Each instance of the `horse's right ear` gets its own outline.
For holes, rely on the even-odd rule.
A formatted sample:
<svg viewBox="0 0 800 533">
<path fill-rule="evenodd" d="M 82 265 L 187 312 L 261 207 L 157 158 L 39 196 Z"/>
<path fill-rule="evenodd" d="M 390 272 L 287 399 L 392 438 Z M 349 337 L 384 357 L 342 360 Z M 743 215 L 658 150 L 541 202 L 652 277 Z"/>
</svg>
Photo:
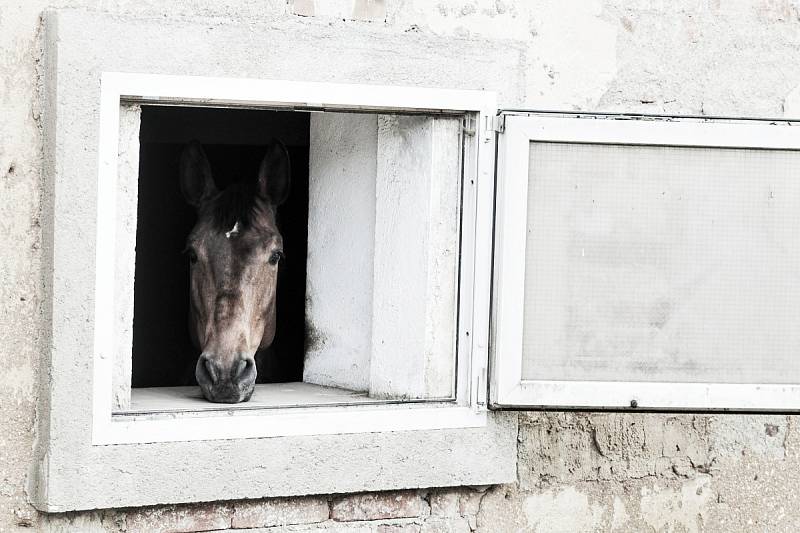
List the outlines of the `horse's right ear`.
<svg viewBox="0 0 800 533">
<path fill-rule="evenodd" d="M 180 184 L 182 193 L 187 202 L 191 205 L 198 207 L 206 200 L 216 194 L 217 190 L 212 177 L 210 165 L 205 152 L 199 142 L 192 140 L 184 150 L 180 159 Z"/>
<path fill-rule="evenodd" d="M 267 147 L 266 153 L 260 165 L 256 187 L 257 193 L 263 198 L 268 200 L 274 205 L 280 205 L 286 200 L 290 189 L 290 164 L 288 152 L 284 144 L 276 140 L 271 140 Z"/>
</svg>

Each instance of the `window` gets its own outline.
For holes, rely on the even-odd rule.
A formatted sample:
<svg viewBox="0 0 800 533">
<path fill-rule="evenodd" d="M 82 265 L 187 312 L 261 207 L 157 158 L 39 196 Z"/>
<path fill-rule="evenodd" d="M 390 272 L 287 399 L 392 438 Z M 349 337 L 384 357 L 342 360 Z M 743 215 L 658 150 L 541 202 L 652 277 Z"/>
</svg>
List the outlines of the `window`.
<svg viewBox="0 0 800 533">
<path fill-rule="evenodd" d="M 186 72 L 160 41 L 139 39 L 144 24 L 153 36 L 165 35 L 163 20 L 129 21 L 66 9 L 48 14 L 46 145 L 50 228 L 43 229 L 52 253 L 51 303 L 52 337 L 40 410 L 38 470 L 31 487 L 31 500 L 42 510 L 55 511 L 258 497 L 508 482 L 514 478 L 516 420 L 486 410 L 492 224 L 494 135 L 491 129 L 495 106 L 493 92 L 278 80 L 283 77 L 309 79 L 306 73 L 274 66 L 274 48 L 249 30 L 214 33 L 203 46 L 245 48 L 250 54 L 232 53 L 232 65 L 222 66 L 172 34 L 173 52 L 195 56 L 191 75 L 152 74 Z M 214 166 L 257 157 L 258 145 L 247 129 L 272 128 L 295 155 L 299 184 L 307 173 L 308 215 L 301 207 L 282 215 L 306 219 L 293 243 L 308 247 L 310 259 L 286 249 L 286 257 L 305 266 L 304 295 L 298 312 L 313 328 L 304 328 L 298 363 L 273 383 L 264 383 L 255 401 L 226 407 L 175 394 L 176 369 L 163 367 L 153 374 L 152 351 L 178 341 L 168 336 L 181 317 L 157 331 L 154 308 L 184 305 L 179 271 L 159 286 L 158 247 L 175 251 L 184 228 L 158 233 L 159 218 L 180 226 L 192 220 L 163 210 L 186 208 L 177 201 L 159 205 L 163 173 L 191 132 L 200 132 Z M 356 241 L 372 243 L 368 274 L 352 276 L 358 298 L 341 298 L 338 309 L 322 297 L 343 270 L 361 272 L 330 239 L 324 220 L 336 220 Z M 425 239 L 406 240 L 387 206 L 413 211 L 413 232 L 425 231 Z M 345 350 L 347 342 L 379 339 L 386 346 L 378 350 Z M 341 41 L 350 56 L 365 53 L 357 38 Z M 245 126 L 233 138 L 221 139 L 226 121 Z M 315 45 L 299 38 L 291 48 L 318 55 Z M 390 320 L 400 316 L 409 335 L 400 337 Z M 435 65 L 416 64 L 431 76 L 442 72 L 438 58 Z M 396 243 L 409 253 L 412 262 L 396 261 Z M 399 348 L 408 352 L 401 365 L 389 364 Z M 347 329 L 364 337 L 339 339 L 332 334 Z M 337 79 L 339 69 L 319 70 L 324 80 Z M 333 194 L 343 200 L 330 207 L 319 202 Z M 389 300 L 401 311 L 375 312 Z M 336 366 L 347 353 L 358 365 Z M 367 321 L 371 327 L 357 330 L 347 323 Z M 425 313 L 425 320 L 410 312 L 413 304 Z M 375 150 L 347 150 L 370 142 Z M 373 215 L 374 227 L 362 224 L 368 213 Z M 357 169 L 359 181 L 343 181 Z M 124 49 L 130 45 L 143 47 L 137 54 Z M 376 170 L 379 164 L 397 165 L 385 171 Z M 254 80 L 240 77 L 252 67 Z M 320 268 L 317 258 L 337 268 Z M 298 351 L 298 336 L 287 339 Z M 149 330 L 136 331 L 149 318 Z"/>
<path fill-rule="evenodd" d="M 136 222 L 127 221 L 129 232 L 125 262 L 116 266 L 130 276 L 128 264 L 135 255 L 132 342 L 117 344 L 114 396 L 118 414 L 172 412 L 171 398 L 180 403 L 180 410 L 229 410 L 230 406 L 208 405 L 192 380 L 198 353 L 189 340 L 189 265 L 180 255 L 197 217 L 180 192 L 178 161 L 191 140 L 202 139 L 219 189 L 242 177 L 255 177 L 268 139 L 281 139 L 287 146 L 291 163 L 291 191 L 278 212 L 284 252 L 277 289 L 277 323 L 272 356 L 262 362 L 258 382 L 286 385 L 259 386 L 246 408 L 357 402 L 455 399 L 457 275 L 464 115 L 412 115 L 291 111 L 126 104 L 119 111 L 135 120 L 121 120 L 121 144 L 139 152 L 119 156 L 120 183 L 138 184 L 138 197 L 116 200 L 122 211 L 137 211 Z M 130 329 L 130 319 L 116 324 L 123 331 Z M 131 308 L 130 298 L 114 304 Z M 309 215 L 309 193 L 313 201 Z"/>
<path fill-rule="evenodd" d="M 29 493 L 38 509 L 55 511 L 260 497 L 510 482 L 516 476 L 516 416 L 497 411 L 503 407 L 797 410 L 800 374 L 794 358 L 799 338 L 800 190 L 792 171 L 800 166 L 800 136 L 795 122 L 508 111 L 497 115 L 495 92 L 506 101 L 522 100 L 523 75 L 513 46 L 465 40 L 444 48 L 438 38 L 412 35 L 365 34 L 356 27 L 245 27 L 109 17 L 65 9 L 47 14 L 44 130 L 47 180 L 43 235 L 49 252 L 50 348 L 43 363 L 36 471 Z M 295 163 L 294 205 L 281 215 L 291 222 L 292 268 L 281 312 L 296 328 L 281 332 L 286 362 L 248 403 L 229 406 L 204 402 L 179 388 L 180 365 L 157 366 L 163 345 L 182 352 L 185 265 L 168 272 L 159 259 L 178 252 L 193 215 L 163 181 L 185 141 L 200 135 L 221 174 L 259 156 L 265 134 L 283 138 Z M 167 210 L 170 230 L 159 231 Z"/>
<path fill-rule="evenodd" d="M 495 405 L 601 408 L 703 409 L 797 409 L 800 375 L 796 360 L 800 337 L 800 286 L 797 282 L 800 262 L 800 191 L 795 170 L 800 167 L 800 135 L 795 124 L 777 121 L 591 115 L 507 113 L 500 148 L 495 304 L 495 344 L 492 400 Z"/>
<path fill-rule="evenodd" d="M 164 161 L 175 161 L 178 147 L 150 141 L 151 130 L 169 141 L 169 130 L 148 125 L 151 120 L 175 125 L 192 124 L 192 134 L 203 134 L 201 115 L 232 114 L 232 110 L 176 107 L 202 101 L 204 105 L 285 108 L 294 111 L 249 111 L 265 114 L 252 121 L 306 142 L 300 131 L 309 123 L 308 153 L 308 249 L 305 333 L 313 338 L 305 350 L 301 383 L 258 385 L 254 402 L 235 407 L 210 404 L 197 397 L 196 389 L 133 389 L 129 405 L 124 401 L 127 378 L 104 354 L 119 352 L 118 335 L 107 334 L 128 324 L 100 324 L 95 333 L 94 443 L 225 437 L 232 435 L 256 436 L 372 430 L 383 414 L 376 404 L 404 404 L 388 427 L 413 429 L 482 426 L 486 420 L 479 407 L 480 356 L 471 350 L 469 309 L 476 295 L 472 283 L 463 283 L 460 295 L 457 280 L 475 279 L 472 261 L 456 261 L 474 249 L 475 194 L 465 190 L 461 172 L 476 173 L 477 132 L 461 135 L 465 126 L 488 120 L 489 97 L 478 92 L 397 89 L 263 81 L 211 80 L 199 86 L 193 78 L 105 73 L 102 80 L 103 102 L 99 117 L 105 132 L 120 131 L 120 116 L 130 112 L 119 104 L 141 104 L 140 160 L 138 181 L 115 175 L 127 167 L 112 133 L 101 137 L 98 205 L 114 205 L 125 213 L 137 199 L 124 184 L 139 181 L 139 215 L 143 228 L 133 236 L 129 220 L 105 209 L 98 212 L 97 318 L 125 316 L 119 309 L 133 301 L 133 359 L 165 359 L 163 346 L 178 345 L 183 337 L 179 322 L 188 312 L 170 300 L 186 301 L 185 293 L 169 299 L 166 295 L 187 273 L 165 274 L 166 251 L 158 243 L 164 239 L 177 251 L 181 234 L 188 233 L 185 216 L 171 222 L 163 213 L 173 211 L 177 193 L 165 194 Z M 266 410 L 272 407 L 327 408 L 350 403 L 352 408 L 324 418 L 336 422 L 326 430 L 318 426 L 295 427 L 293 416 L 303 422 L 310 413 Z M 131 257 L 134 242 L 140 251 L 135 265 L 140 292 L 132 291 L 133 279 L 117 273 L 119 257 Z M 278 331 L 276 338 L 288 338 L 287 356 L 298 356 L 299 345 L 288 336 L 297 331 Z M 175 412 L 224 412 L 224 416 L 186 416 L 175 420 Z M 134 385 L 145 378 L 147 363 L 133 366 Z M 236 153 L 229 163 L 246 160 L 244 146 L 227 146 Z M 277 417 L 281 423 L 253 424 L 250 417 Z M 305 199 L 301 192 L 299 225 L 304 225 Z M 456 303 L 462 306 L 456 347 Z M 246 117 L 239 116 L 238 135 L 247 129 Z M 165 368 L 157 368 L 155 379 L 167 379 Z M 123 377 L 110 395 L 114 375 Z M 150 107 L 169 99 L 171 108 Z M 301 381 L 295 364 L 295 376 L 282 381 Z M 226 129 L 212 120 L 211 131 Z M 302 251 L 303 232 L 294 244 Z M 122 127 L 122 138 L 136 134 Z M 336 419 L 354 419 L 351 427 Z M 124 231 L 106 232 L 125 223 Z M 448 417 L 439 416 L 443 408 L 451 410 Z M 114 410 L 108 400 L 112 395 L 118 407 Z M 384 114 L 367 114 L 365 107 Z M 124 350 L 117 362 L 131 355 Z M 290 308 L 298 301 L 286 298 Z"/>
<path fill-rule="evenodd" d="M 179 163 L 182 152 L 193 139 L 201 142 L 211 164 L 213 176 L 221 190 L 244 178 L 253 179 L 257 174 L 269 139 L 280 139 L 286 146 L 291 164 L 291 192 L 279 209 L 284 255 L 290 259 L 281 263 L 277 299 L 278 334 L 273 344 L 280 354 L 263 373 L 271 382 L 296 382 L 302 380 L 307 241 L 309 113 L 235 108 L 128 105 L 120 109 L 122 115 L 134 115 L 130 121 L 121 121 L 120 140 L 131 139 L 132 155 L 125 151 L 120 159 L 120 179 L 137 185 L 134 260 L 135 264 L 132 345 L 127 345 L 116 363 L 125 365 L 132 354 L 131 374 L 122 377 L 119 389 L 121 404 L 127 404 L 125 394 L 153 388 L 187 386 L 192 382 L 197 354 L 191 342 L 187 322 L 189 315 L 189 265 L 184 248 L 197 216 L 181 193 Z M 180 389 L 183 394 L 197 396 L 197 390 Z"/>
</svg>

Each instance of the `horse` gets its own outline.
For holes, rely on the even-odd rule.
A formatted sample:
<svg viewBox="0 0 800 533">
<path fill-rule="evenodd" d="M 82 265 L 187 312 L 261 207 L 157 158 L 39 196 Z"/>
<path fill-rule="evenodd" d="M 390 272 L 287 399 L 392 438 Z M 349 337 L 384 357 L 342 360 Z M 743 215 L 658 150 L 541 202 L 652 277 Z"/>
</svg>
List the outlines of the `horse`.
<svg viewBox="0 0 800 533">
<path fill-rule="evenodd" d="M 199 142 L 191 141 L 180 156 L 180 188 L 186 202 L 195 208 L 197 220 L 186 241 L 185 253 L 190 264 L 189 327 L 191 342 L 200 353 L 195 366 L 195 377 L 206 400 L 219 403 L 236 403 L 249 401 L 253 393 L 259 366 L 264 359 L 272 356 L 270 349 L 276 332 L 276 291 L 278 279 L 278 265 L 283 256 L 283 240 L 276 221 L 277 207 L 286 200 L 290 187 L 290 166 L 287 148 L 278 141 L 270 141 L 256 175 L 220 190 L 216 187 L 206 153 Z"/>
</svg>

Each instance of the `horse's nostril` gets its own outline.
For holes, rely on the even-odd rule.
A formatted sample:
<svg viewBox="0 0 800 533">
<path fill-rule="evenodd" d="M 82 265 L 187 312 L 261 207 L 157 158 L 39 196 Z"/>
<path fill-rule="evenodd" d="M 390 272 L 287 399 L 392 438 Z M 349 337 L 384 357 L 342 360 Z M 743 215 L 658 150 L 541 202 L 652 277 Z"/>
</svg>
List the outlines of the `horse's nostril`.
<svg viewBox="0 0 800 533">
<path fill-rule="evenodd" d="M 243 381 L 249 378 L 252 370 L 254 366 L 254 362 L 250 359 L 240 359 L 234 368 L 232 374 L 234 381 Z"/>
<path fill-rule="evenodd" d="M 215 363 L 209 359 L 205 359 L 204 365 L 210 379 L 211 383 L 217 383 L 219 376 L 216 367 Z"/>
<path fill-rule="evenodd" d="M 240 359 L 234 369 L 233 376 L 234 380 L 235 379 L 242 375 L 242 374 L 245 370 L 247 366 L 247 361 L 243 359 Z"/>
<path fill-rule="evenodd" d="M 216 361 L 209 355 L 202 355 L 198 360 L 195 373 L 197 381 L 205 398 L 211 402 L 234 403 L 248 400 L 253 393 L 256 376 L 256 367 L 253 358 L 236 357 L 233 361 L 223 359 L 222 363 Z"/>
<path fill-rule="evenodd" d="M 204 355 L 201 355 L 196 366 L 195 376 L 200 385 L 215 385 L 219 380 L 221 375 L 219 366 L 209 357 Z"/>
</svg>

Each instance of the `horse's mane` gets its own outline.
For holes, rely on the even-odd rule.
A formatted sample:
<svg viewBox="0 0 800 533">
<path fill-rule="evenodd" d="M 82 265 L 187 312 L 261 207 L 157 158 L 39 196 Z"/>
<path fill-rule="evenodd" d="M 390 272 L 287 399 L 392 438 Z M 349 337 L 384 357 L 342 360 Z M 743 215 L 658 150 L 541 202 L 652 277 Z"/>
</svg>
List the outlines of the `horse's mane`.
<svg viewBox="0 0 800 533">
<path fill-rule="evenodd" d="M 223 232 L 229 231 L 237 222 L 242 230 L 250 225 L 255 211 L 255 203 L 256 194 L 255 183 L 249 180 L 245 180 L 231 185 L 222 190 L 213 203 L 213 219 L 216 229 Z"/>
</svg>

